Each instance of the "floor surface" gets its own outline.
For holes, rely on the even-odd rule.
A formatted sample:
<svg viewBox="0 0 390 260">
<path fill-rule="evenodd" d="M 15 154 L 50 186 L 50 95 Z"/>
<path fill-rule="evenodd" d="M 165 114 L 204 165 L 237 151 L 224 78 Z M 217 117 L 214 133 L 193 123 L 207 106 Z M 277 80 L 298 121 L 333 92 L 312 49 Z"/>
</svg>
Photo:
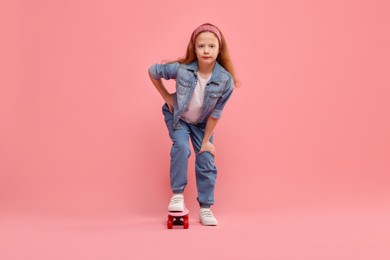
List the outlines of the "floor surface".
<svg viewBox="0 0 390 260">
<path fill-rule="evenodd" d="M 190 212 L 190 227 L 187 231 L 176 226 L 172 231 L 166 228 L 165 213 L 154 215 L 142 215 L 103 217 L 67 217 L 20 215 L 0 215 L 0 260 L 61 259 L 73 260 L 82 259 L 106 260 L 123 259 L 168 259 L 185 257 L 185 259 L 241 259 L 320 260 L 357 259 L 384 260 L 390 259 L 390 213 L 382 209 L 363 208 L 346 211 L 329 211 L 325 210 L 268 213 L 261 215 L 218 215 L 219 227 L 204 227 L 198 221 L 197 212 Z"/>
</svg>

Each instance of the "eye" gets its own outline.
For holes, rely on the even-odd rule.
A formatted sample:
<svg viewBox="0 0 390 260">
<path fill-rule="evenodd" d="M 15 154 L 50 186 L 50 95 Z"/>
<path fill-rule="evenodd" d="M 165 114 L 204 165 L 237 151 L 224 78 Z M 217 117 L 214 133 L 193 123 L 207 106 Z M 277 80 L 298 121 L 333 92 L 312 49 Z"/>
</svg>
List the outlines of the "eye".
<svg viewBox="0 0 390 260">
<path fill-rule="evenodd" d="M 197 46 L 200 48 L 203 48 L 204 46 L 205 45 L 201 44 Z"/>
<path fill-rule="evenodd" d="M 210 45 L 211 48 L 214 48 L 216 46 L 214 45 Z"/>
</svg>

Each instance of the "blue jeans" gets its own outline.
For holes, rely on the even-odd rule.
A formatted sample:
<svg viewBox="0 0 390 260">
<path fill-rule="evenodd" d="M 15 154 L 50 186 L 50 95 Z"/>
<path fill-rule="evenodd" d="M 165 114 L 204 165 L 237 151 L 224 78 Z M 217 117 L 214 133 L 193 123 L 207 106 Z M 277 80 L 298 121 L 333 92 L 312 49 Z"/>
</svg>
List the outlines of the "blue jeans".
<svg viewBox="0 0 390 260">
<path fill-rule="evenodd" d="M 209 207 L 214 204 L 214 190 L 217 174 L 217 169 L 214 163 L 214 158 L 211 153 L 205 152 L 198 154 L 201 147 L 205 129 L 200 126 L 189 124 L 180 119 L 181 129 L 173 129 L 173 115 L 169 110 L 167 105 L 165 104 L 162 109 L 164 117 L 172 143 L 170 157 L 171 155 L 170 168 L 170 182 L 173 193 L 183 193 L 187 183 L 188 159 L 191 153 L 189 142 L 189 138 L 191 140 L 196 157 L 195 162 L 195 166 L 196 182 L 198 195 L 197 200 L 201 207 Z M 210 139 L 210 142 L 213 142 L 213 134 Z"/>
</svg>

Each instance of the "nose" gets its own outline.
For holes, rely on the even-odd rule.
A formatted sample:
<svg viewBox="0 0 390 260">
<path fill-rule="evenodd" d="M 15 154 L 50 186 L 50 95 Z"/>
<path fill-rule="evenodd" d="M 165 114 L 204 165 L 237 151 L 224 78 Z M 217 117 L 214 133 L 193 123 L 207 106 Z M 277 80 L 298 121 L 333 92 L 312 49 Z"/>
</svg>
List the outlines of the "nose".
<svg viewBox="0 0 390 260">
<path fill-rule="evenodd" d="M 207 47 L 204 48 L 204 53 L 207 53 L 205 54 L 209 53 L 209 48 Z"/>
</svg>

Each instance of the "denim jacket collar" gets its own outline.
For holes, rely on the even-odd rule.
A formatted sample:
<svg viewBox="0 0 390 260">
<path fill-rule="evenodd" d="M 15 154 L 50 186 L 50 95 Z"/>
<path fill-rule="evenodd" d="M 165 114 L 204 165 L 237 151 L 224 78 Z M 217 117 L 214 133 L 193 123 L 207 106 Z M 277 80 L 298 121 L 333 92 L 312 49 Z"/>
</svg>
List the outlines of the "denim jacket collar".
<svg viewBox="0 0 390 260">
<path fill-rule="evenodd" d="M 220 64 L 216 61 L 215 65 L 213 69 L 212 75 L 209 81 L 219 85 L 221 82 L 221 77 L 220 73 L 223 68 Z M 198 69 L 198 64 L 197 60 L 196 60 L 191 63 L 183 65 L 188 70 L 193 71 L 195 75 L 197 75 Z"/>
</svg>

